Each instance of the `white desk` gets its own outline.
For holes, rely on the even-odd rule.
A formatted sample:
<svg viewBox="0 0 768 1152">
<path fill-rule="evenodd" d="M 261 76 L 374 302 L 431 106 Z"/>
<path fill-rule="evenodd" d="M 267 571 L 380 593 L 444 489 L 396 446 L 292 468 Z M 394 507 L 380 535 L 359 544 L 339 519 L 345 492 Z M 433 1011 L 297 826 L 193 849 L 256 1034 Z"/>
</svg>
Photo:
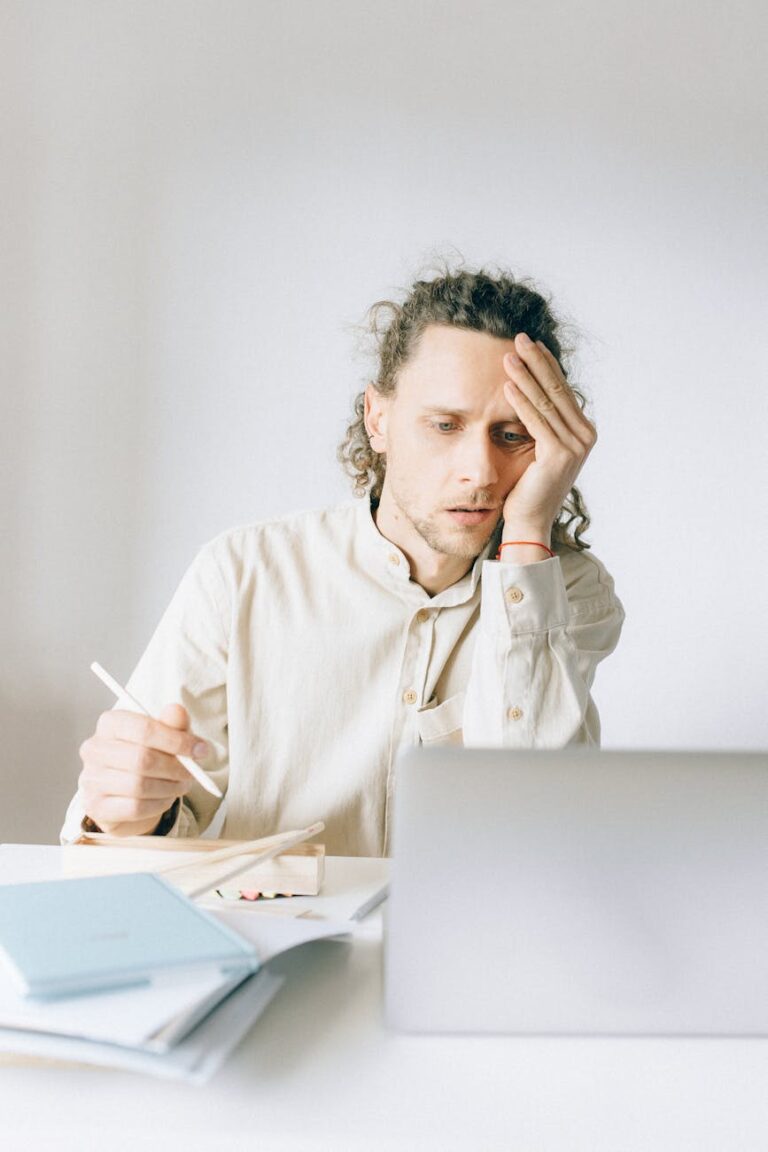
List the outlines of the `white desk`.
<svg viewBox="0 0 768 1152">
<path fill-rule="evenodd" d="M 11 1152 L 42 1149 L 121 1152 L 125 1149 L 248 1152 L 377 1152 L 384 1149 L 484 1152 L 765 1152 L 768 1147 L 768 1040 L 651 1040 L 416 1037 L 387 1033 L 381 1019 L 382 950 L 380 914 L 374 913 L 351 942 L 326 941 L 308 945 L 271 963 L 288 977 L 284 988 L 219 1074 L 204 1088 L 92 1069 L 0 1067 L 0 1147 Z"/>
</svg>

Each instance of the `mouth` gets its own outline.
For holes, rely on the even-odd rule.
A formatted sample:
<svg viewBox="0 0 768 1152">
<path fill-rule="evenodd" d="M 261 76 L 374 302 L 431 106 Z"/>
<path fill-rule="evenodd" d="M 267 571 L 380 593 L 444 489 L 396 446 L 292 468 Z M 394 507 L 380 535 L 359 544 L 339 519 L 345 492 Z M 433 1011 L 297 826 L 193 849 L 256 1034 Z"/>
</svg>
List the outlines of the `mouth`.
<svg viewBox="0 0 768 1152">
<path fill-rule="evenodd" d="M 473 527 L 487 524 L 490 520 L 498 515 L 498 510 L 494 507 L 476 508 L 461 507 L 451 508 L 446 510 L 453 520 L 458 524 L 468 527 Z"/>
</svg>

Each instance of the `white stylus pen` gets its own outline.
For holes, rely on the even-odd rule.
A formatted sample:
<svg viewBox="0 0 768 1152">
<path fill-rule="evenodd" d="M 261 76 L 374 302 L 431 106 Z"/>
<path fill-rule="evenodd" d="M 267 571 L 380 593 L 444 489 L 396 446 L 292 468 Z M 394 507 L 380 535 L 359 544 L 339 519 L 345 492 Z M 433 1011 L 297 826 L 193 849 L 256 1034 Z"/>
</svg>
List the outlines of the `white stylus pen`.
<svg viewBox="0 0 768 1152">
<path fill-rule="evenodd" d="M 151 713 L 134 697 L 123 687 L 97 662 L 93 662 L 90 666 L 95 675 L 118 697 L 123 697 L 133 705 L 138 711 L 151 718 Z M 214 782 L 207 775 L 192 759 L 181 755 L 177 758 L 198 783 L 210 793 L 220 799 L 223 794 Z"/>
</svg>

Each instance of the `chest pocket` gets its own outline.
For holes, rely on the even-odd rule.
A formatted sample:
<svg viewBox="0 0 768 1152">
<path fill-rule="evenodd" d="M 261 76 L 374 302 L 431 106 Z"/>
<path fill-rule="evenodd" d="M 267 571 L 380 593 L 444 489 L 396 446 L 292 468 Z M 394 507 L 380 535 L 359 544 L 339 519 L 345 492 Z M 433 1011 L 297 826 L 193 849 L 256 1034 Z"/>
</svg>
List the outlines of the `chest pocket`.
<svg viewBox="0 0 768 1152">
<path fill-rule="evenodd" d="M 465 692 L 461 692 L 438 704 L 435 697 L 417 713 L 417 724 L 420 740 L 423 745 L 453 744 L 463 745 L 463 731 L 462 733 Z"/>
</svg>

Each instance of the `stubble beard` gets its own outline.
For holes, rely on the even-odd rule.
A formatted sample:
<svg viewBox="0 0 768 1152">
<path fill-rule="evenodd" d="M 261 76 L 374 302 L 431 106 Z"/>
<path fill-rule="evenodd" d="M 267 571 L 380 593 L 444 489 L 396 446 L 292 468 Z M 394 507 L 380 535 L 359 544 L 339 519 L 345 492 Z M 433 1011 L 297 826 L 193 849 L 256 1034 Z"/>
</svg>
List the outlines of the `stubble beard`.
<svg viewBox="0 0 768 1152">
<path fill-rule="evenodd" d="M 465 560 L 473 560 L 482 552 L 498 527 L 499 519 L 494 522 L 481 538 L 476 530 L 457 524 L 452 530 L 444 529 L 431 518 L 419 518 L 409 506 L 409 502 L 393 490 L 392 497 L 397 507 L 432 550 L 441 554 Z M 460 507 L 469 507 L 473 504 L 484 506 L 491 502 L 486 494 L 477 492 L 472 500 L 461 499 Z"/>
</svg>

